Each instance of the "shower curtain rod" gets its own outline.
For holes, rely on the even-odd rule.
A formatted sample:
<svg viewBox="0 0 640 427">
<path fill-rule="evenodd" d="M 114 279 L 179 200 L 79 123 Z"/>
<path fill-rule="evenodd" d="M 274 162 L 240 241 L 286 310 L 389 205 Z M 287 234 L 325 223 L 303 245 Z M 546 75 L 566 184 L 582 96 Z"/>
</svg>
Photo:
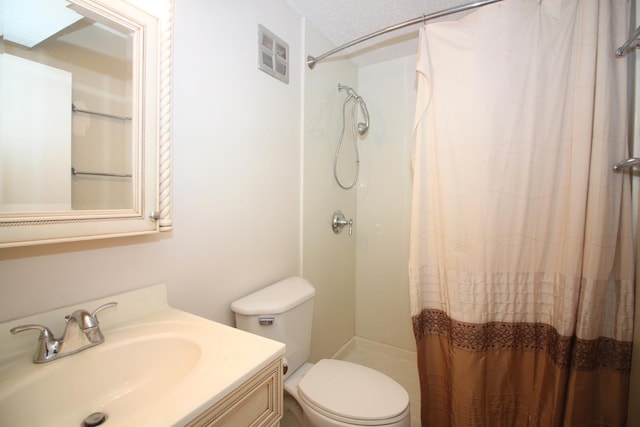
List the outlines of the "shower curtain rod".
<svg viewBox="0 0 640 427">
<path fill-rule="evenodd" d="M 429 20 L 464 11 L 494 3 L 499 2 L 504 0 L 482 0 L 471 3 L 451 8 L 430 14 L 421 16 L 395 25 L 390 26 L 370 34 L 364 36 L 342 45 L 316 57 L 309 55 L 306 62 L 309 68 L 313 69 L 317 63 L 325 58 L 352 46 L 381 35 L 416 24 L 423 23 Z"/>
<path fill-rule="evenodd" d="M 616 57 L 622 57 L 626 55 L 630 50 L 640 45 L 640 27 L 638 27 L 632 35 L 622 46 L 617 49 L 615 53 Z"/>
</svg>

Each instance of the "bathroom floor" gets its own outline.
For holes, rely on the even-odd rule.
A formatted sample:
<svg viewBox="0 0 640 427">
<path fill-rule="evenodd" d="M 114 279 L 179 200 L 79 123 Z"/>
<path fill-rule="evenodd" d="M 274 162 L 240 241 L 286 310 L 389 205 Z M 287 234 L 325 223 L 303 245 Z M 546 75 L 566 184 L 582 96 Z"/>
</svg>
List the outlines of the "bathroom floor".
<svg viewBox="0 0 640 427">
<path fill-rule="evenodd" d="M 337 352 L 334 358 L 360 364 L 377 370 L 392 378 L 404 387 L 410 395 L 411 427 L 420 427 L 420 394 L 418 373 L 415 353 L 358 337 L 354 338 Z"/>
</svg>

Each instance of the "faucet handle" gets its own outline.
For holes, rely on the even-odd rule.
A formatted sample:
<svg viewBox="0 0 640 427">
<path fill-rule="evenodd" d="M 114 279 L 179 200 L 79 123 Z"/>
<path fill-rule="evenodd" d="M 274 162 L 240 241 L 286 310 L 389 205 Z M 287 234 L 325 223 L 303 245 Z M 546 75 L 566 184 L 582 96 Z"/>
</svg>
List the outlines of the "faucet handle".
<svg viewBox="0 0 640 427">
<path fill-rule="evenodd" d="M 40 331 L 40 339 L 45 339 L 49 338 L 53 339 L 53 334 L 50 329 L 42 325 L 36 324 L 26 324 L 11 328 L 10 331 L 13 334 L 15 334 L 29 330 L 36 330 Z"/>
<path fill-rule="evenodd" d="M 40 331 L 38 341 L 38 345 L 33 357 L 33 363 L 42 363 L 55 358 L 59 351 L 59 346 L 60 342 L 56 339 L 50 329 L 42 325 L 34 324 L 26 324 L 9 329 L 12 334 L 16 334 L 25 331 L 32 330 L 36 330 Z"/>
<path fill-rule="evenodd" d="M 104 304 L 95 309 L 91 314 L 92 317 L 96 317 L 97 313 L 105 309 L 115 307 L 119 304 L 116 302 L 110 302 L 105 304 Z"/>
</svg>

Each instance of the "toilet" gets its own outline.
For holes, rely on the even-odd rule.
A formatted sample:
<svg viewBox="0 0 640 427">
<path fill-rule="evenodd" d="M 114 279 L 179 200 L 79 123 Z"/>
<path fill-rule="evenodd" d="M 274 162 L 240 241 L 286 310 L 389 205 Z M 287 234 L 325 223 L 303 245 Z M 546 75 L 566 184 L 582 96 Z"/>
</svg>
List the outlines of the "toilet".
<svg viewBox="0 0 640 427">
<path fill-rule="evenodd" d="M 303 426 L 318 427 L 348 427 L 359 426 L 410 427 L 409 397 L 405 389 L 391 378 L 371 368 L 345 361 L 330 359 L 323 359 L 314 364 L 306 362 L 309 357 L 315 288 L 302 277 L 289 277 L 233 302 L 231 308 L 235 315 L 237 328 L 278 341 L 286 343 L 285 357 L 288 369 L 284 377 L 284 390 L 302 409 Z"/>
</svg>

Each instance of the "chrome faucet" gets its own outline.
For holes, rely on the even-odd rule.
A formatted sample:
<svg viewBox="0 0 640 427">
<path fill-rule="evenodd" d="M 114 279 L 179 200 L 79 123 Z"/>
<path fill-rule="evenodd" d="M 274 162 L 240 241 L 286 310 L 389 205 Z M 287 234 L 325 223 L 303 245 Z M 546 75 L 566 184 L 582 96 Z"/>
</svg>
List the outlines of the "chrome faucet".
<svg viewBox="0 0 640 427">
<path fill-rule="evenodd" d="M 40 332 L 38 340 L 38 346 L 33 358 L 33 363 L 44 363 L 76 353 L 104 342 L 104 336 L 100 330 L 97 313 L 104 309 L 117 306 L 117 302 L 110 302 L 97 308 L 91 313 L 85 310 L 80 309 L 65 317 L 66 324 L 64 333 L 61 338 L 56 339 L 50 329 L 42 325 L 34 324 L 21 325 L 13 328 L 9 331 L 13 334 L 29 330 L 37 330 Z"/>
</svg>

